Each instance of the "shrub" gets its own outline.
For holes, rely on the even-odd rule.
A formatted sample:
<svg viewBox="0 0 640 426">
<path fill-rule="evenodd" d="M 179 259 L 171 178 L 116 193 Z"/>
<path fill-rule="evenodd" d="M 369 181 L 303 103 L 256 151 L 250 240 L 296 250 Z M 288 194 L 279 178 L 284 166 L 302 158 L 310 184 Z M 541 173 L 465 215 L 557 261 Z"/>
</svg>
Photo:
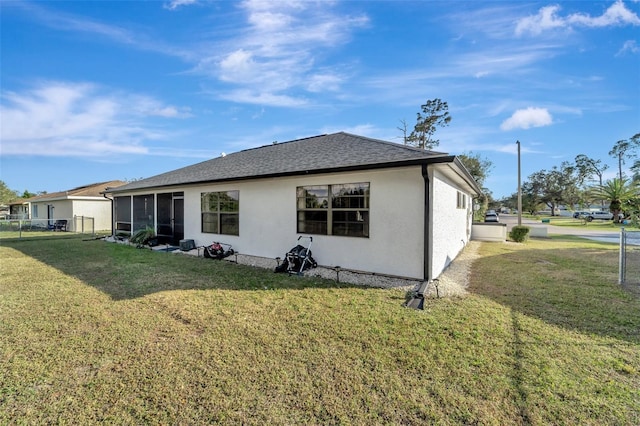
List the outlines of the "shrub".
<svg viewBox="0 0 640 426">
<path fill-rule="evenodd" d="M 518 242 L 523 242 L 527 240 L 529 235 L 530 228 L 525 226 L 514 226 L 509 234 L 509 236 L 513 241 Z"/>
<path fill-rule="evenodd" d="M 139 245 L 143 245 L 148 244 L 151 239 L 155 237 L 155 230 L 151 227 L 147 227 L 136 231 L 130 239 L 130 243 L 135 243 Z"/>
</svg>

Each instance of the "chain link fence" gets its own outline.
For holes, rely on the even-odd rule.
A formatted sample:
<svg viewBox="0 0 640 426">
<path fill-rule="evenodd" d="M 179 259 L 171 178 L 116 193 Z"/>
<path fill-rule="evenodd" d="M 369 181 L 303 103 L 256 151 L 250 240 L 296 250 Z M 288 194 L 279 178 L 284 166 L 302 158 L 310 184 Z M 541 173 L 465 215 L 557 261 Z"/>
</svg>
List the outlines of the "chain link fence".
<svg viewBox="0 0 640 426">
<path fill-rule="evenodd" d="M 622 227 L 620 235 L 619 274 L 619 284 L 630 285 L 640 285 L 640 231 L 628 231 L 623 228 Z"/>
<path fill-rule="evenodd" d="M 72 218 L 46 219 L 8 219 L 0 221 L 0 232 L 5 237 L 16 237 L 21 238 L 25 234 L 29 233 L 29 235 L 36 233 L 56 233 L 60 232 L 73 233 L 95 235 L 95 221 L 93 217 L 81 216 L 75 216 Z"/>
</svg>

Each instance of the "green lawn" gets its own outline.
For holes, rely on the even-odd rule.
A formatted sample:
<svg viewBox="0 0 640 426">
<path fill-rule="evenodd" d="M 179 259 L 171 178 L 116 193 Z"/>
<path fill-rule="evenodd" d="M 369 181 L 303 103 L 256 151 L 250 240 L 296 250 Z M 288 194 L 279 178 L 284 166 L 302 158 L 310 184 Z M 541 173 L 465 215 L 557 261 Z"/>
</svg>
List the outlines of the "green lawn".
<svg viewBox="0 0 640 426">
<path fill-rule="evenodd" d="M 550 220 L 549 224 L 554 226 L 573 227 L 584 229 L 608 231 L 616 230 L 619 231 L 622 227 L 629 231 L 638 231 L 640 228 L 630 223 L 625 224 L 619 223 L 615 223 L 610 220 L 594 220 L 591 222 L 581 219 L 563 216 L 538 216 L 534 217 L 532 215 L 529 219 L 533 219 L 539 222 L 544 218 Z"/>
<path fill-rule="evenodd" d="M 483 243 L 471 277 L 471 294 L 463 298 L 426 300 L 424 312 L 404 308 L 405 294 L 400 291 L 366 288 L 280 274 L 225 262 L 146 250 L 80 238 L 3 240 L 0 251 L 0 424 L 86 424 L 97 423 L 138 424 L 491 424 L 640 425 L 640 299 L 635 292 L 617 287 L 616 246 L 573 239 L 532 240 L 524 244 Z"/>
</svg>

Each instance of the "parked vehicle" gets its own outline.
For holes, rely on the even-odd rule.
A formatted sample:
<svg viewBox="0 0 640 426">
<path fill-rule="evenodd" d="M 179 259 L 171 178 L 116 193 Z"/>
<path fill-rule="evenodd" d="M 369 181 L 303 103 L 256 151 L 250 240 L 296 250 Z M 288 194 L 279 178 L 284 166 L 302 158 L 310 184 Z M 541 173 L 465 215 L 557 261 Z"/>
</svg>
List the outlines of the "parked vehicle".
<svg viewBox="0 0 640 426">
<path fill-rule="evenodd" d="M 595 212 L 590 212 L 586 215 L 581 217 L 585 217 L 587 221 L 590 222 L 594 220 L 612 220 L 614 216 L 611 212 L 599 211 L 593 211 Z"/>
<path fill-rule="evenodd" d="M 572 216 L 574 217 L 572 218 L 578 218 L 582 216 L 586 216 L 590 214 L 592 212 L 588 211 L 575 211 Z"/>
<path fill-rule="evenodd" d="M 495 213 L 491 213 L 487 212 L 485 215 L 485 222 L 499 222 L 499 218 L 497 214 Z"/>
</svg>

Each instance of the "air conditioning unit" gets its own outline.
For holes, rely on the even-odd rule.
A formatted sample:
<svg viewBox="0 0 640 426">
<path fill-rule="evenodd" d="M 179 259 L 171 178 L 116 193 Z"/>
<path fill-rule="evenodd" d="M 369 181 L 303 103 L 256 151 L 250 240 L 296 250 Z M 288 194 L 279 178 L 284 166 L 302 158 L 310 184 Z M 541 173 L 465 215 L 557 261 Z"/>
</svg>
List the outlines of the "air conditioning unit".
<svg viewBox="0 0 640 426">
<path fill-rule="evenodd" d="M 179 241 L 181 242 L 179 243 L 181 252 L 182 251 L 188 251 L 192 250 L 196 248 L 195 243 L 193 239 L 184 239 Z"/>
</svg>

